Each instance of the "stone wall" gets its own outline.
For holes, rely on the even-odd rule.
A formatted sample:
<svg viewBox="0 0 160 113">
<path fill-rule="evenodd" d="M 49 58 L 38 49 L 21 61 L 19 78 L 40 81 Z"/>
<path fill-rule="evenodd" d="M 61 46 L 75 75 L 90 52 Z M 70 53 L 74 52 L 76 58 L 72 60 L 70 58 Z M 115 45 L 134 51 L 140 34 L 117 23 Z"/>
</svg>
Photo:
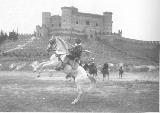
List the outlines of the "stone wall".
<svg viewBox="0 0 160 113">
<path fill-rule="evenodd" d="M 85 33 L 101 32 L 112 32 L 112 13 L 110 12 L 106 12 L 102 15 L 88 13 L 84 13 L 78 12 L 78 9 L 74 7 L 62 7 L 62 19 L 61 24 L 62 22 L 62 28 L 64 29 L 68 28 L 66 29 L 71 29 L 73 28 L 77 30 L 87 32 Z"/>
<path fill-rule="evenodd" d="M 128 42 L 133 43 L 137 44 L 135 43 L 141 44 L 145 46 L 146 44 L 146 46 L 149 45 L 160 45 L 160 41 L 147 41 L 132 39 L 119 36 L 121 35 L 117 33 L 107 33 L 109 34 L 103 33 L 105 34 L 98 35 L 102 38 L 100 39 L 106 39 L 112 41 L 117 40 L 121 40 L 126 42 L 127 43 Z"/>
<path fill-rule="evenodd" d="M 61 16 L 57 15 L 53 15 L 55 16 L 51 16 L 51 21 L 50 25 L 51 23 L 51 28 L 50 29 L 52 30 L 61 28 Z"/>
<path fill-rule="evenodd" d="M 42 27 L 45 27 L 50 28 L 51 26 L 51 20 L 50 22 L 51 18 L 51 13 L 49 12 L 42 12 Z"/>
</svg>

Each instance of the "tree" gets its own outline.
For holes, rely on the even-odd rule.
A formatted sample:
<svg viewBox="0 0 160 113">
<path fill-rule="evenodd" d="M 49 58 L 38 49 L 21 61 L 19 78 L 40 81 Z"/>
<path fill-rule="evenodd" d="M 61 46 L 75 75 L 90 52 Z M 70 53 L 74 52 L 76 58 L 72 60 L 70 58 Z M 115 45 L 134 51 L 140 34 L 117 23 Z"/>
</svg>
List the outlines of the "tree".
<svg viewBox="0 0 160 113">
<path fill-rule="evenodd" d="M 0 46 L 6 39 L 7 41 L 8 37 L 7 33 L 4 33 L 1 29 L 0 36 Z"/>
<path fill-rule="evenodd" d="M 18 35 L 14 30 L 11 32 L 9 32 L 9 40 L 16 41 L 18 39 Z"/>
</svg>

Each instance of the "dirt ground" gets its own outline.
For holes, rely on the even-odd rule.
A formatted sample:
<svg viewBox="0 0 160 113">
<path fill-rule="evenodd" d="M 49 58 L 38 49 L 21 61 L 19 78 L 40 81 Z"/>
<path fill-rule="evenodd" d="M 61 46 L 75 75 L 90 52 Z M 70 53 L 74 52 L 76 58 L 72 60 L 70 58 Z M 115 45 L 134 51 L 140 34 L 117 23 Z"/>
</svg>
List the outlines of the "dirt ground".
<svg viewBox="0 0 160 113">
<path fill-rule="evenodd" d="M 47 73 L 43 73 L 42 78 L 36 78 L 36 74 L 31 72 L 22 72 L 0 71 L 0 112 L 159 112 L 159 77 L 158 72 L 132 73 L 125 73 L 123 79 L 119 79 L 117 73 L 111 73 L 110 80 L 101 81 L 103 80 L 100 74 L 97 78 L 96 88 L 91 92 L 85 93 L 77 104 L 71 106 L 71 103 L 77 94 L 75 85 L 73 81 L 66 81 L 64 74 L 56 72 L 54 73 L 53 77 L 48 77 Z"/>
</svg>

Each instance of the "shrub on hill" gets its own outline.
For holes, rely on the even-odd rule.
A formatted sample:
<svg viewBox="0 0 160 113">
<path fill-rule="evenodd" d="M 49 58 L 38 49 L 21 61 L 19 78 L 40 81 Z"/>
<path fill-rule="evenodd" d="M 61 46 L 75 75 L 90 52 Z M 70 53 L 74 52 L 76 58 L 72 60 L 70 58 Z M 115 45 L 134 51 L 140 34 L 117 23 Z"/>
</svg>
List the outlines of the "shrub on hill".
<svg viewBox="0 0 160 113">
<path fill-rule="evenodd" d="M 14 31 L 10 32 L 9 33 L 9 37 L 8 38 L 9 40 L 16 41 L 18 38 L 18 33 L 17 33 Z"/>
</svg>

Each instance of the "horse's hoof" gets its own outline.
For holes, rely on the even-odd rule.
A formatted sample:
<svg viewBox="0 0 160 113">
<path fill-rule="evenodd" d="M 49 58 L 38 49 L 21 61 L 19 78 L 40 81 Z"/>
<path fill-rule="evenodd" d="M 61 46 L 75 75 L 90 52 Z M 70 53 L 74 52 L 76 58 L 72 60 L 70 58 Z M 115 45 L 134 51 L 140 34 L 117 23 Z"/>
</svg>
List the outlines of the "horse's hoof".
<svg viewBox="0 0 160 113">
<path fill-rule="evenodd" d="M 75 105 L 77 103 L 74 101 L 70 104 Z"/>
<path fill-rule="evenodd" d="M 73 105 L 77 103 L 79 101 L 75 100 L 70 104 L 74 104 Z"/>
</svg>

